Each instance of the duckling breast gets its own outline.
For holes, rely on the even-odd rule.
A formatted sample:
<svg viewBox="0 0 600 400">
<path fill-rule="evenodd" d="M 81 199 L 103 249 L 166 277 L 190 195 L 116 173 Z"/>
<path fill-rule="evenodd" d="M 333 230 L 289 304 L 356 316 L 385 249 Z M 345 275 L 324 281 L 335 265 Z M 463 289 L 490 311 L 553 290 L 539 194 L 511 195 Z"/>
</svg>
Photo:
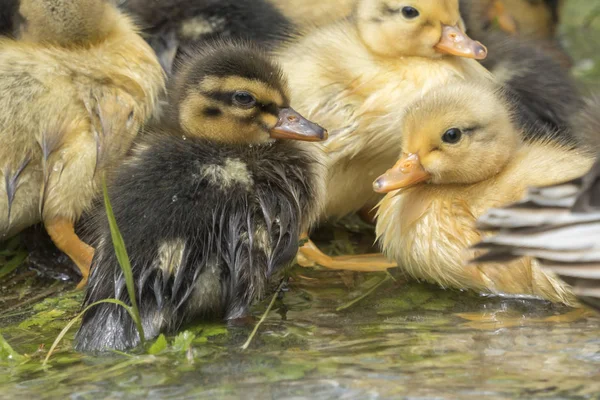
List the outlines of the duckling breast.
<svg viewBox="0 0 600 400">
<path fill-rule="evenodd" d="M 115 216 L 130 256 L 144 323 L 144 329 L 150 338 L 162 331 L 172 332 L 184 323 L 203 318 L 235 319 L 246 315 L 251 303 L 265 293 L 269 278 L 273 273 L 291 262 L 297 253 L 300 233 L 317 217 L 321 186 L 314 164 L 318 161 L 312 152 L 293 144 L 282 142 L 257 146 L 223 145 L 200 139 L 169 135 L 151 131 L 139 140 L 125 164 L 118 170 L 109 190 Z M 96 249 L 86 304 L 108 297 L 126 298 L 125 282 L 119 268 L 103 213 L 98 211 L 94 232 Z M 105 311 L 94 311 L 84 318 L 78 341 L 84 351 L 114 344 L 135 345 L 139 340 L 125 315 L 116 315 L 114 309 L 107 307 Z M 92 327 L 102 325 L 106 319 L 120 321 L 116 333 L 125 335 L 126 340 L 120 341 L 95 332 Z"/>
</svg>

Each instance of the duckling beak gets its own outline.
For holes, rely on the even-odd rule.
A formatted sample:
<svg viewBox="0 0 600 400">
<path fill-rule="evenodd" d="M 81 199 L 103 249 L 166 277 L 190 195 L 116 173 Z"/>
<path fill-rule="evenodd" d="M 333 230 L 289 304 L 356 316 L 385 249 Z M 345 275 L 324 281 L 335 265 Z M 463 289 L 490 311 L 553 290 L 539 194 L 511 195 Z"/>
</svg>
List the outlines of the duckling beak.
<svg viewBox="0 0 600 400">
<path fill-rule="evenodd" d="M 320 126 L 308 120 L 291 108 L 282 108 L 279 113 L 279 119 L 277 123 L 270 131 L 271 138 L 280 139 L 288 139 L 306 141 L 320 141 L 328 139 L 328 132 Z"/>
<path fill-rule="evenodd" d="M 440 40 L 437 45 L 434 46 L 435 50 L 440 53 L 481 60 L 487 58 L 487 48 L 479 42 L 472 39 L 464 33 L 461 29 L 456 26 L 450 26 L 442 24 L 442 35 Z"/>
<path fill-rule="evenodd" d="M 411 153 L 407 155 L 399 160 L 395 165 L 384 174 L 374 181 L 373 186 L 373 190 L 378 193 L 388 193 L 394 190 L 401 189 L 405 189 L 427 180 L 432 176 L 422 167 L 418 154 Z"/>
</svg>

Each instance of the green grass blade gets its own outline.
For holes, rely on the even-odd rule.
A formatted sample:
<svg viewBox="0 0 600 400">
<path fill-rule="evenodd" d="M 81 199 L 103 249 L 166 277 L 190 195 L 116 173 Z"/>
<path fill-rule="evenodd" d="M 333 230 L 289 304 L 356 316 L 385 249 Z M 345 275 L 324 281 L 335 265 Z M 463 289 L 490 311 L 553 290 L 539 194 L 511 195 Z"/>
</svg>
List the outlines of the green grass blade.
<svg viewBox="0 0 600 400">
<path fill-rule="evenodd" d="M 142 346 L 142 348 L 145 344 L 145 339 L 138 306 L 135 293 L 135 289 L 131 265 L 129 260 L 124 241 L 118 228 L 109 197 L 104 175 L 102 178 L 102 184 L 105 208 L 109 223 L 113 244 L 118 261 L 123 271 L 129 296 L 131 303 L 134 316 L 133 318 L 136 324 Z"/>
<path fill-rule="evenodd" d="M 91 308 L 97 305 L 104 303 L 110 303 L 118 305 L 123 307 L 130 315 L 132 319 L 135 319 L 132 309 L 122 301 L 115 299 L 104 299 L 93 303 L 88 306 L 69 322 L 62 330 L 54 341 L 49 351 L 42 364 L 44 366 L 46 365 L 49 359 L 60 342 L 69 330 L 79 318 L 80 318 Z"/>
</svg>

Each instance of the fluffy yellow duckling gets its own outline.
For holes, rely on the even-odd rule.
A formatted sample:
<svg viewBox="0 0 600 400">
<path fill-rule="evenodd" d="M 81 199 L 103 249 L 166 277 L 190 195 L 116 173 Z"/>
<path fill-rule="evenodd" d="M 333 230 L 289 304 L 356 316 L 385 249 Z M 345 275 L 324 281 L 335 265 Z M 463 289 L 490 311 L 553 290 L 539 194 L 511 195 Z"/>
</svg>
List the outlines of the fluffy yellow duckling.
<svg viewBox="0 0 600 400">
<path fill-rule="evenodd" d="M 409 106 L 402 124 L 402 158 L 373 184 L 376 191 L 387 194 L 379 206 L 376 233 L 386 255 L 398 262 L 399 266 L 415 278 L 437 283 L 443 286 L 499 294 L 538 296 L 553 301 L 574 304 L 572 293 L 566 285 L 543 271 L 529 258 L 517 260 L 502 268 L 492 264 L 466 265 L 470 254 L 467 250 L 484 236 L 476 227 L 475 220 L 490 208 L 502 206 L 522 198 L 529 186 L 550 185 L 580 176 L 590 168 L 594 159 L 581 151 L 554 141 L 522 142 L 524 134 L 516 129 L 512 119 L 511 106 L 494 86 L 456 83 L 439 89 Z"/>
<path fill-rule="evenodd" d="M 20 11 L 23 20 L 19 39 L 0 38 L 0 171 L 0 209 L 0 241 L 41 220 L 54 243 L 76 263 L 85 281 L 94 250 L 81 241 L 74 231 L 74 223 L 89 206 L 97 192 L 101 172 L 118 161 L 127 151 L 140 126 L 151 116 L 164 85 L 163 72 L 153 51 L 137 33 L 132 21 L 105 0 L 21 0 Z"/>
<path fill-rule="evenodd" d="M 278 51 L 278 58 L 289 78 L 294 108 L 310 119 L 329 129 L 330 136 L 323 146 L 327 155 L 328 170 L 325 218 L 339 218 L 365 207 L 373 207 L 380 197 L 373 193 L 371 187 L 372 181 L 395 161 L 401 138 L 397 117 L 408 103 L 421 97 L 433 88 L 458 80 L 473 79 L 487 79 L 491 76 L 475 59 L 485 58 L 487 51 L 483 45 L 466 36 L 456 0 L 359 0 L 353 17 L 315 30 L 293 41 Z M 301 250 L 309 259 L 327 267 L 332 267 L 331 259 L 315 253 L 316 247 L 308 245 Z M 346 264 L 348 259 L 336 267 L 355 269 Z M 391 266 L 389 262 L 383 262 L 382 267 Z"/>
</svg>

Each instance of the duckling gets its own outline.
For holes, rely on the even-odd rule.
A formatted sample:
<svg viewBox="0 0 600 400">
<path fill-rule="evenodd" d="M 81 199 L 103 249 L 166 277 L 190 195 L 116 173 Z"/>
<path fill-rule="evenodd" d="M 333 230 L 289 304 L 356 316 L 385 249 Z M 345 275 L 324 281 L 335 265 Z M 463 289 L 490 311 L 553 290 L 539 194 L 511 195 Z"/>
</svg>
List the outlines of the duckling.
<svg viewBox="0 0 600 400">
<path fill-rule="evenodd" d="M 517 260 L 502 268 L 496 265 L 481 264 L 467 265 L 469 248 L 483 238 L 484 234 L 476 228 L 475 221 L 490 208 L 503 206 L 521 198 L 529 186 L 549 185 L 578 177 L 589 169 L 594 159 L 585 152 L 555 141 L 524 141 L 513 120 L 511 107 L 506 95 L 493 85 L 469 83 L 455 83 L 436 90 L 409 107 L 403 120 L 402 158 L 372 185 L 378 193 L 388 193 L 379 205 L 376 233 L 384 252 L 412 276 L 448 287 L 474 290 L 486 293 L 535 296 L 572 305 L 575 301 L 569 288 L 550 274 L 545 273 L 529 258 Z"/>
<path fill-rule="evenodd" d="M 379 197 L 372 192 L 371 182 L 395 161 L 401 138 L 397 125 L 397 117 L 409 102 L 424 95 L 433 88 L 456 80 L 471 79 L 491 79 L 490 73 L 475 60 L 485 58 L 487 52 L 484 46 L 466 36 L 456 0 L 360 0 L 351 19 L 344 20 L 312 31 L 289 42 L 275 52 L 290 80 L 294 107 L 309 118 L 330 129 L 330 138 L 323 144 L 316 145 L 324 148 L 327 155 L 327 193 L 325 208 L 322 218 L 338 218 L 376 204 Z M 302 248 L 301 264 L 308 266 L 315 263 L 334 269 L 333 262 L 310 242 Z M 382 258 L 378 264 L 370 257 L 363 266 L 368 270 L 372 268 L 388 268 L 394 265 Z M 363 269 L 358 265 L 349 266 L 349 259 L 343 259 L 334 268 Z"/>
<path fill-rule="evenodd" d="M 137 140 L 130 156 L 116 174 L 108 188 L 114 213 L 130 257 L 145 336 L 152 338 L 160 332 L 174 332 L 183 324 L 203 318 L 239 319 L 245 316 L 252 301 L 264 294 L 268 280 L 273 273 L 291 262 L 297 253 L 300 233 L 317 218 L 324 189 L 322 155 L 310 148 L 286 139 L 315 141 L 325 139 L 328 133 L 290 108 L 288 91 L 281 70 L 256 47 L 231 43 L 218 43 L 205 46 L 199 54 L 186 63 L 175 76 L 164 121 L 147 127 L 147 132 Z M 84 352 L 135 347 L 140 342 L 134 324 L 125 310 L 110 304 L 100 304 L 86 313 L 76 339 L 76 348 Z M 101 212 L 95 230 L 96 253 L 84 306 L 103 299 L 116 297 L 128 303 L 125 281 L 112 246 L 110 230 Z"/>
<path fill-rule="evenodd" d="M 74 230 L 74 224 L 85 210 L 89 208 L 97 192 L 100 177 L 103 171 L 124 156 L 139 128 L 155 111 L 155 105 L 164 88 L 163 72 L 152 50 L 137 33 L 130 19 L 104 0 L 21 0 L 20 13 L 24 19 L 18 40 L 0 37 L 0 181 L 0 221 L 0 240 L 4 240 L 33 224 L 43 222 L 54 243 L 76 263 L 85 283 L 94 250 L 79 239 Z"/>
<path fill-rule="evenodd" d="M 598 247 L 600 242 L 600 203 L 597 198 L 600 191 L 600 161 L 597 160 L 591 170 L 582 177 L 566 182 L 544 187 L 530 188 L 524 200 L 506 207 L 490 210 L 478 219 L 478 228 L 483 231 L 492 231 L 498 234 L 486 238 L 474 247 L 479 250 L 489 250 L 474 261 L 479 263 L 492 262 L 496 263 L 517 260 L 524 256 L 533 257 L 543 270 L 550 274 L 555 274 L 570 285 L 581 303 L 600 311 L 600 272 Z M 576 120 L 575 129 L 582 137 L 583 141 L 597 152 L 600 150 L 600 101 L 596 99 L 589 102 Z"/>
<path fill-rule="evenodd" d="M 145 28 L 146 38 L 159 57 L 163 67 L 168 74 L 173 73 L 174 61 L 197 47 L 203 42 L 217 38 L 248 39 L 269 48 L 294 30 L 293 24 L 273 5 L 266 0 L 124 0 L 123 9 L 135 16 Z"/>
</svg>

